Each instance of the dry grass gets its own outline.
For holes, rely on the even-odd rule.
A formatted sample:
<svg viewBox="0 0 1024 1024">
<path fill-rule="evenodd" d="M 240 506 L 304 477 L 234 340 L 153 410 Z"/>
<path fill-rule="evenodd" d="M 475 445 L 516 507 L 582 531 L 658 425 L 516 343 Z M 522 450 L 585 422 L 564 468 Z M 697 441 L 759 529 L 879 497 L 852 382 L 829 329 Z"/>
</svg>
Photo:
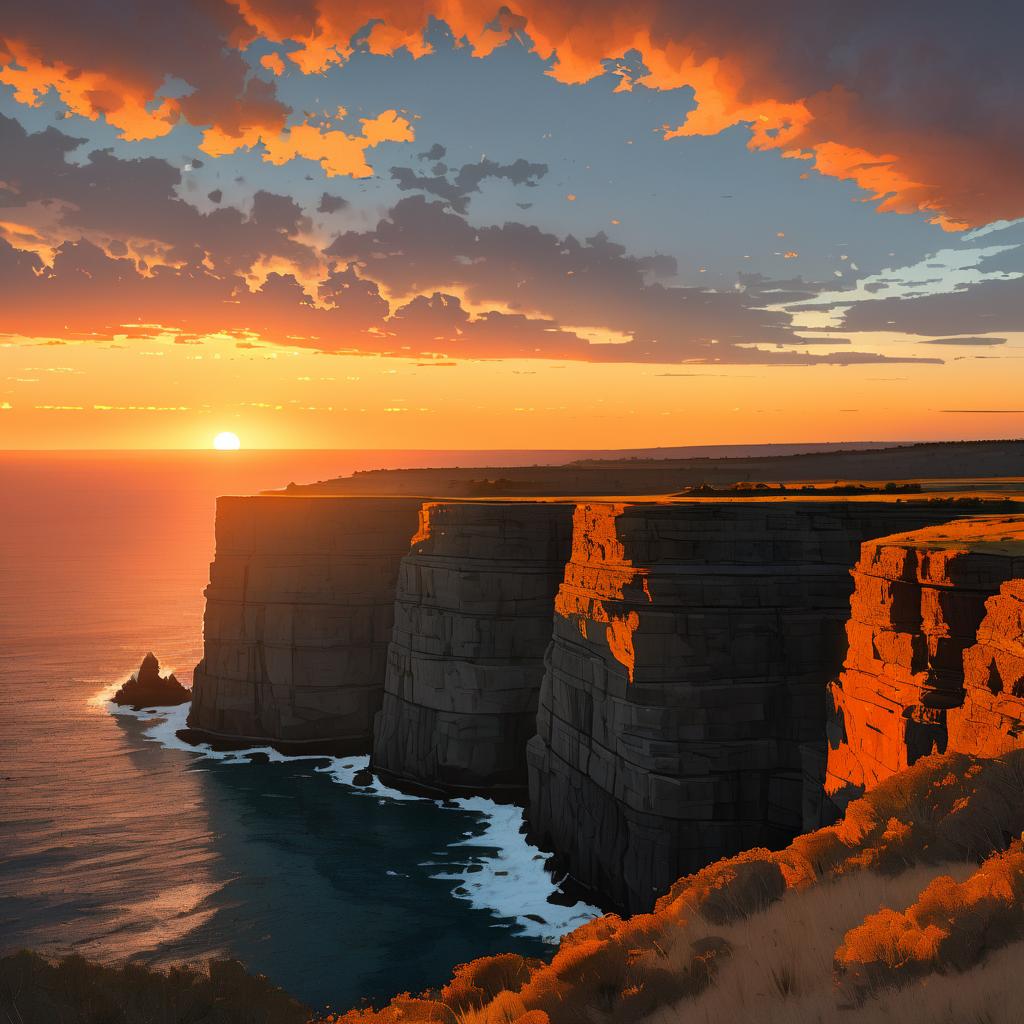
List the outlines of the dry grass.
<svg viewBox="0 0 1024 1024">
<path fill-rule="evenodd" d="M 308 1010 L 262 976 L 251 975 L 237 961 L 212 961 L 206 971 L 182 966 L 161 972 L 136 963 L 113 967 L 104 966 L 73 956 L 54 962 L 26 950 L 0 959 L 0 1023 L 5 1024 L 303 1024 L 308 1018 Z"/>
<path fill-rule="evenodd" d="M 1003 852 L 1024 829 L 1024 751 L 993 760 L 955 754 L 929 757 L 850 805 L 844 822 L 797 839 L 784 851 L 752 850 L 679 880 L 651 913 L 623 920 L 614 915 L 594 920 L 566 937 L 550 963 L 510 962 L 492 970 L 487 959 L 468 965 L 446 989 L 416 997 L 404 995 L 379 1011 L 353 1011 L 343 1024 L 513 1024 L 623 1024 L 678 1021 L 799 1024 L 812 1021 L 888 1019 L 882 1009 L 910 998 L 893 986 L 912 981 L 904 992 L 929 992 L 929 1024 L 942 1024 L 944 1010 L 935 999 L 960 999 L 973 990 L 976 976 L 995 986 L 999 973 L 985 965 L 972 967 L 969 984 L 953 990 L 940 973 L 972 964 L 1023 932 L 1006 922 L 1024 911 L 1016 887 L 997 907 L 984 892 L 987 884 L 968 881 L 980 861 Z M 938 952 L 905 971 L 874 969 L 891 954 L 865 943 L 864 983 L 838 985 L 834 959 L 848 932 L 887 908 L 893 912 L 886 921 L 906 920 L 905 932 L 945 926 L 947 939 L 930 947 Z M 969 894 L 959 880 L 981 892 L 968 915 L 959 913 Z M 987 1024 L 969 1013 L 956 1024 Z M 962 951 L 974 943 L 980 952 L 973 959 Z M 929 885 L 942 874 L 950 876 L 931 891 Z M 978 1013 L 987 1013 L 979 990 Z M 983 942 L 971 937 L 981 927 Z"/>
<path fill-rule="evenodd" d="M 674 1024 L 681 1021 L 708 1024 L 737 1021 L 782 1024 L 833 1019 L 839 1005 L 845 1001 L 833 979 L 833 957 L 848 931 L 885 906 L 899 911 L 913 903 L 935 876 L 931 867 L 916 867 L 892 878 L 872 872 L 859 872 L 801 890 L 790 891 L 769 909 L 715 931 L 732 946 L 733 956 L 722 966 L 715 985 L 696 997 L 661 1009 L 648 1018 L 649 1024 Z M 687 925 L 688 939 L 696 932 L 716 926 L 698 917 Z M 948 874 L 966 878 L 972 870 L 969 864 L 944 865 Z"/>
</svg>

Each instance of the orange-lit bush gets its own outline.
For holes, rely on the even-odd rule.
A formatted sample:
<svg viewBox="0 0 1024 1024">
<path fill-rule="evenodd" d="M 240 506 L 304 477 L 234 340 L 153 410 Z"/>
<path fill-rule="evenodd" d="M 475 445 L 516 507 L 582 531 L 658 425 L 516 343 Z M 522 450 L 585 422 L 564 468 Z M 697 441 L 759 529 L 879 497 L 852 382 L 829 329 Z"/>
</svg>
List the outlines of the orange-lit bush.
<svg viewBox="0 0 1024 1024">
<path fill-rule="evenodd" d="M 845 988 L 859 1001 L 867 990 L 883 984 L 904 984 L 926 973 L 953 969 L 964 972 L 994 950 L 1024 937 L 1024 848 L 1018 840 L 1007 853 L 991 855 L 974 874 L 960 884 L 948 876 L 937 877 L 903 913 L 885 908 L 849 932 L 835 956 L 836 972 Z"/>
<path fill-rule="evenodd" d="M 791 894 L 867 872 L 895 878 L 916 866 L 975 862 L 1005 850 L 1009 839 L 1024 832 L 1024 752 L 1013 752 L 997 759 L 979 759 L 957 754 L 927 757 L 850 805 L 843 822 L 797 839 L 784 851 L 754 850 L 716 863 L 678 881 L 650 913 L 625 919 L 608 914 L 565 936 L 550 962 L 533 962 L 514 957 L 485 958 L 459 969 L 445 989 L 418 997 L 402 996 L 380 1011 L 354 1011 L 343 1018 L 344 1024 L 415 1024 L 439 1021 L 449 1024 L 570 1024 L 587 1019 L 627 1023 L 670 1012 L 669 1008 L 709 997 L 717 981 L 741 956 L 735 939 L 757 915 L 774 913 L 774 906 Z M 1002 944 L 1016 934 L 1008 922 L 1022 911 L 1017 877 L 1024 854 L 1015 848 L 1013 853 L 995 858 L 965 884 L 939 878 L 924 890 L 898 929 L 909 949 L 926 950 L 937 929 L 945 928 L 934 963 L 950 966 L 972 963 L 970 949 Z M 898 910 L 869 917 L 862 937 L 854 927 L 838 958 L 853 978 L 853 966 L 887 962 Z M 785 967 L 776 971 L 775 991 L 780 998 L 792 997 L 792 972 Z M 806 935 L 804 940 L 831 942 L 822 963 L 830 966 L 838 937 Z M 969 916 L 958 917 L 956 910 L 967 899 L 974 908 Z M 875 968 L 857 967 L 865 975 Z"/>
</svg>

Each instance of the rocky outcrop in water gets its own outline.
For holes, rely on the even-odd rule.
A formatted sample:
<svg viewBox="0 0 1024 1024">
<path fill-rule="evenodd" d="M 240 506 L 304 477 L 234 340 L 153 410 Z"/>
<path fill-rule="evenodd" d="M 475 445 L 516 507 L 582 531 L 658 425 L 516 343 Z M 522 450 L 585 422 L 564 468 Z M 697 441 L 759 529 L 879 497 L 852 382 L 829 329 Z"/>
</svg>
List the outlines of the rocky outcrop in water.
<svg viewBox="0 0 1024 1024">
<path fill-rule="evenodd" d="M 838 807 L 934 750 L 993 755 L 1024 745 L 1024 516 L 980 517 L 865 543 L 853 574 L 855 583 L 847 629 L 849 647 L 843 671 L 829 687 L 830 709 L 826 791 Z"/>
<path fill-rule="evenodd" d="M 803 784 L 800 745 L 820 739 L 824 729 L 824 687 L 841 662 L 851 583 L 848 573 L 862 539 L 895 527 L 918 526 L 950 516 L 950 508 L 923 503 L 765 501 L 643 504 L 596 503 L 577 506 L 571 557 L 555 605 L 554 634 L 541 693 L 537 736 L 529 743 L 530 789 L 528 816 L 533 835 L 573 877 L 619 908 L 644 911 L 680 875 L 745 848 L 782 845 L 801 829 Z"/>
<path fill-rule="evenodd" d="M 394 611 L 394 596 L 399 564 L 417 527 L 419 499 L 325 498 L 260 496 L 220 498 L 217 513 L 217 551 L 211 570 L 204 621 L 204 655 L 195 672 L 189 738 L 235 743 L 271 743 L 284 749 L 369 752 L 373 718 L 380 706 Z"/>
<path fill-rule="evenodd" d="M 393 639 L 389 649 L 383 706 L 376 719 L 372 761 L 374 770 L 391 782 L 447 792 L 487 792 L 493 795 L 526 796 L 526 744 L 536 731 L 537 700 L 544 669 L 543 655 L 550 639 L 553 602 L 569 553 L 573 506 L 565 503 L 494 502 L 490 503 L 427 503 L 420 514 L 420 528 L 399 571 Z"/>
<path fill-rule="evenodd" d="M 158 660 L 151 651 L 144 657 L 139 668 L 117 691 L 112 699 L 113 703 L 123 706 L 131 706 L 136 710 L 148 707 L 164 707 L 175 706 L 188 702 L 192 697 L 192 691 L 182 685 L 173 673 L 161 677 Z"/>
</svg>

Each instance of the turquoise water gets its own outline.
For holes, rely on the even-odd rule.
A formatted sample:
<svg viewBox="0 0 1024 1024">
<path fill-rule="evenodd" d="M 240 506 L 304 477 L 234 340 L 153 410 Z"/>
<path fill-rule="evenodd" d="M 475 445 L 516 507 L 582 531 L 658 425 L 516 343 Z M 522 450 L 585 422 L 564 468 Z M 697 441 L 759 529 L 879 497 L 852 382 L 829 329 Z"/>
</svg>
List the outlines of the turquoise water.
<svg viewBox="0 0 1024 1024">
<path fill-rule="evenodd" d="M 448 806 L 350 786 L 358 759 L 270 761 L 264 756 L 205 757 L 174 742 L 174 717 L 112 715 L 102 695 L 124 678 L 150 649 L 187 684 L 201 649 L 202 592 L 212 554 L 213 500 L 218 493 L 240 493 L 372 466 L 415 462 L 414 454 L 314 453 L 0 456 L 0 950 L 29 947 L 55 954 L 74 951 L 109 962 L 131 956 L 163 964 L 231 954 L 311 1004 L 344 1007 L 445 982 L 453 966 L 479 955 L 506 950 L 544 956 L 558 935 L 590 914 L 587 907 L 563 908 L 546 901 L 553 888 L 539 855 L 518 835 L 519 811 L 472 800 Z"/>
</svg>

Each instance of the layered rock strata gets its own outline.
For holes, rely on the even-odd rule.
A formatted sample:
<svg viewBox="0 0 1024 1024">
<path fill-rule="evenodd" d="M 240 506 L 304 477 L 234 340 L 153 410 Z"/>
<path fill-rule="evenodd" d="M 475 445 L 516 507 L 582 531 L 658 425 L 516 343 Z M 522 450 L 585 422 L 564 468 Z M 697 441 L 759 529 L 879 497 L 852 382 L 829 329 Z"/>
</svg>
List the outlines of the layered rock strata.
<svg viewBox="0 0 1024 1024">
<path fill-rule="evenodd" d="M 855 583 L 847 629 L 849 648 L 842 672 L 829 688 L 829 743 L 826 792 L 838 807 L 935 750 L 992 756 L 1024 744 L 1024 515 L 975 518 L 864 543 L 853 575 Z"/>
<path fill-rule="evenodd" d="M 418 526 L 419 499 L 325 498 L 262 496 L 220 498 L 217 507 L 217 548 L 206 593 L 203 658 L 195 670 L 189 726 L 195 738 L 275 744 L 283 749 L 369 752 L 373 719 L 381 703 L 399 565 Z"/>
<path fill-rule="evenodd" d="M 620 910 L 645 910 L 678 877 L 720 857 L 754 846 L 780 846 L 800 830 L 802 818 L 801 744 L 821 738 L 824 730 L 826 682 L 840 667 L 851 586 L 849 569 L 863 540 L 895 528 L 915 528 L 949 516 L 950 509 L 921 502 L 743 502 L 580 505 L 576 508 L 572 552 L 555 605 L 554 633 L 541 692 L 537 736 L 529 743 L 529 820 L 533 834 L 575 878 Z"/>
<path fill-rule="evenodd" d="M 372 767 L 391 782 L 448 792 L 482 792 L 510 796 L 526 795 L 526 743 L 535 733 L 538 694 L 544 671 L 544 653 L 550 639 L 553 602 L 569 556 L 573 507 L 570 503 L 490 502 L 486 503 L 427 503 L 420 514 L 420 529 L 399 571 L 393 639 L 389 649 L 383 706 L 376 719 Z"/>
</svg>

